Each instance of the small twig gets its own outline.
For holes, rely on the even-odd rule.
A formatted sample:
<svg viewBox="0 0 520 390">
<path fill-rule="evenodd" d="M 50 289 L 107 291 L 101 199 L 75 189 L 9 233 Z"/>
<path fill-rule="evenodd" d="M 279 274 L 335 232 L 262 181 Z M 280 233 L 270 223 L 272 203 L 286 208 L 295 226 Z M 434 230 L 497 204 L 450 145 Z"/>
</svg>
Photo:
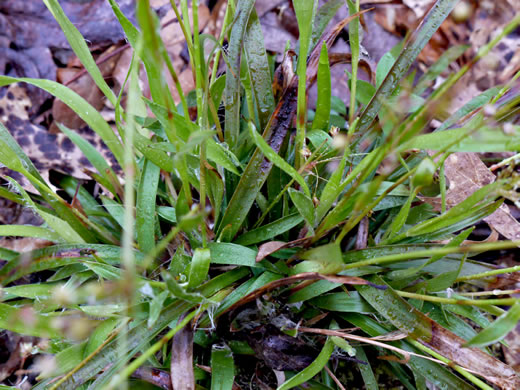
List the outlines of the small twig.
<svg viewBox="0 0 520 390">
<path fill-rule="evenodd" d="M 336 384 L 340 390 L 346 390 L 346 389 L 339 380 L 328 367 L 326 364 L 324 367 L 326 371 L 332 379 Z"/>
<path fill-rule="evenodd" d="M 98 67 L 103 63 L 130 47 L 130 43 L 128 43 L 124 45 L 107 54 L 101 55 L 95 62 Z M 65 83 L 64 84 L 66 87 L 87 73 L 87 70 L 88 69 L 84 68 L 81 70 L 69 80 Z"/>
<path fill-rule="evenodd" d="M 124 45 L 119 47 L 110 53 L 101 55 L 95 62 L 98 67 L 106 61 L 127 49 L 131 46 L 129 42 Z M 85 67 L 81 70 L 63 85 L 67 86 L 78 79 L 87 73 L 87 69 Z M 161 30 L 162 29 L 178 21 L 175 18 L 161 26 Z M 179 41 L 180 42 L 183 40 Z M 177 43 L 179 42 L 174 42 Z"/>
</svg>

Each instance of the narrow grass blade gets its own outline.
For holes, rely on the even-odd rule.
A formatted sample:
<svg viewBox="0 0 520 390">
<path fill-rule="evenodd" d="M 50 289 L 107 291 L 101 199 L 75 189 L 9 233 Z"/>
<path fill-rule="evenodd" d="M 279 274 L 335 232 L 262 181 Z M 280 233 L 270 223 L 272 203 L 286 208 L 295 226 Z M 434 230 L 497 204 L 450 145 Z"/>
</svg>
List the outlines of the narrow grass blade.
<svg viewBox="0 0 520 390">
<path fill-rule="evenodd" d="M 119 264 L 121 256 L 121 247 L 101 244 L 59 244 L 41 249 L 23 253 L 12 259 L 0 269 L 0 280 L 2 284 L 7 284 L 25 275 L 46 270 L 93 260 L 92 252 L 104 261 L 110 264 Z M 35 259 L 27 266 L 20 266 L 24 258 L 28 258 Z M 138 263 L 142 261 L 142 254 L 135 252 L 134 255 Z"/>
<path fill-rule="evenodd" d="M 9 236 L 30 237 L 42 239 L 57 242 L 62 242 L 64 237 L 47 228 L 40 227 L 27 225 L 0 225 L 0 236 Z"/>
<path fill-rule="evenodd" d="M 149 160 L 162 169 L 168 172 L 173 172 L 175 167 L 174 168 L 174 163 L 172 158 L 164 151 L 154 147 L 154 142 L 137 132 L 133 136 L 133 146 L 145 156 Z"/>
<path fill-rule="evenodd" d="M 389 98 L 397 87 L 399 82 L 404 76 L 420 52 L 430 39 L 458 2 L 458 0 L 438 0 L 413 34 L 411 38 L 397 59 L 392 68 L 378 89 L 376 93 L 364 110 L 360 116 L 358 130 L 362 135 L 367 131 L 373 122 L 382 106 L 382 102 Z"/>
<path fill-rule="evenodd" d="M 53 317 L 43 315 L 35 312 L 34 309 L 30 308 L 30 312 L 23 313 L 28 308 L 17 308 L 0 302 L 0 328 L 26 335 L 44 338 L 48 338 L 59 339 L 63 337 L 60 331 L 53 326 Z M 30 322 L 22 320 L 30 315 L 31 320 Z"/>
<path fill-rule="evenodd" d="M 363 313 L 374 313 L 374 309 L 358 294 L 355 292 L 341 292 L 339 293 L 324 294 L 312 299 L 310 302 L 320 308 L 329 311 L 346 313 L 344 312 Z"/>
<path fill-rule="evenodd" d="M 307 57 L 309 50 L 313 23 L 318 3 L 317 0 L 294 0 L 293 5 L 298 24 L 299 36 L 299 47 L 297 68 L 298 82 L 297 105 L 297 127 L 295 139 L 295 166 L 298 170 L 304 163 L 304 157 L 302 153 L 305 143 L 307 111 L 307 97 L 306 84 L 307 64 Z"/>
<path fill-rule="evenodd" d="M 148 253 L 155 247 L 155 228 L 156 216 L 155 212 L 156 204 L 156 198 L 160 175 L 160 168 L 148 160 L 145 160 L 141 175 L 137 192 L 136 209 L 136 225 L 137 240 L 140 250 L 144 253 Z"/>
<path fill-rule="evenodd" d="M 296 207 L 299 212 L 304 218 L 312 230 L 314 226 L 315 220 L 315 208 L 311 198 L 305 194 L 290 187 L 288 191 L 290 196 L 293 203 Z"/>
<path fill-rule="evenodd" d="M 52 297 L 53 291 L 58 287 L 60 287 L 60 284 L 54 283 L 38 283 L 36 284 L 29 284 L 7 287 L 2 287 L 2 296 L 0 299 L 2 301 L 7 301 L 12 299 L 16 297 L 22 297 L 32 299 L 47 299 Z"/>
<path fill-rule="evenodd" d="M 162 104 L 169 108 L 171 111 L 175 111 L 175 107 L 172 96 L 162 74 L 164 62 L 160 52 L 163 43 L 159 34 L 159 20 L 150 5 L 148 0 L 144 0 L 137 3 L 137 16 L 142 32 L 142 45 L 140 48 L 142 51 L 138 53 L 145 64 L 153 100 Z"/>
<path fill-rule="evenodd" d="M 14 159 L 22 162 L 24 168 L 33 176 L 43 184 L 45 184 L 45 180 L 41 176 L 38 170 L 27 156 L 15 139 L 13 137 L 7 128 L 0 122 L 0 141 L 2 144 L 2 150 L 6 150 L 8 149 L 13 152 L 16 156 Z M 7 166 L 6 162 L 10 162 L 7 160 L 13 160 L 13 155 L 9 158 L 5 158 L 5 162 L 1 162 Z"/>
<path fill-rule="evenodd" d="M 375 77 L 376 85 L 375 83 L 376 88 L 379 88 L 391 70 L 397 59 L 399 52 L 402 48 L 402 42 L 394 47 L 383 55 L 377 64 Z"/>
<path fill-rule="evenodd" d="M 426 89 L 429 85 L 432 82 L 455 60 L 463 54 L 470 46 L 468 45 L 457 45 L 452 47 L 451 47 L 445 52 L 441 56 L 428 70 L 418 81 L 414 89 L 414 93 L 418 95 L 422 94 Z"/>
<path fill-rule="evenodd" d="M 232 352 L 227 346 L 220 346 L 214 345 L 211 354 L 211 367 L 212 371 L 211 384 L 211 390 L 232 390 L 233 387 L 235 371 Z"/>
<path fill-rule="evenodd" d="M 147 322 L 148 328 L 152 328 L 154 324 L 155 324 L 159 317 L 160 313 L 164 306 L 163 305 L 167 297 L 170 296 L 170 292 L 168 290 L 164 290 L 153 298 L 150 302 L 149 316 Z"/>
<path fill-rule="evenodd" d="M 349 121 L 351 127 L 354 121 L 356 110 L 357 91 L 358 79 L 358 66 L 360 50 L 360 40 L 359 27 L 360 25 L 359 18 L 355 18 L 349 25 L 349 44 L 351 49 L 352 61 L 352 72 L 350 90 Z M 347 0 L 347 3 L 350 15 L 359 12 L 360 5 L 359 0 L 355 3 L 351 0 Z"/>
<path fill-rule="evenodd" d="M 312 129 L 320 129 L 326 131 L 328 130 L 331 107 L 331 80 L 330 69 L 327 46 L 323 43 L 318 66 L 317 83 L 318 95 L 317 99 L 315 116 L 312 125 Z"/>
<path fill-rule="evenodd" d="M 365 352 L 362 346 L 358 346 L 360 347 L 356 347 L 356 357 L 360 360 L 365 362 L 368 364 L 363 364 L 357 363 L 357 366 L 362 376 L 365 386 L 366 390 L 378 390 L 379 386 L 369 361 L 368 360 Z"/>
<path fill-rule="evenodd" d="M 224 183 L 222 178 L 219 173 L 215 170 L 211 169 L 206 169 L 206 179 L 208 195 L 212 207 L 214 211 L 214 216 L 215 220 L 219 219 L 220 214 L 224 197 Z"/>
<path fill-rule="evenodd" d="M 241 56 L 244 39 L 248 21 L 255 2 L 254 0 L 244 0 L 238 2 L 233 26 L 231 30 L 229 38 L 228 55 L 229 60 L 228 69 L 226 73 L 225 102 L 226 113 L 225 116 L 225 139 L 233 152 L 238 139 L 240 124 L 240 74 Z"/>
<path fill-rule="evenodd" d="M 520 127 L 512 127 L 518 131 L 513 134 L 505 134 L 501 128 L 483 127 L 476 131 L 471 127 L 465 127 L 420 135 L 413 138 L 400 148 L 402 150 L 409 150 L 413 148 L 434 150 L 438 151 L 441 150 L 449 152 L 469 152 L 482 153 L 495 152 L 516 151 L 520 151 Z"/>
<path fill-rule="evenodd" d="M 16 191 L 22 195 L 27 205 L 40 215 L 43 220 L 64 240 L 69 243 L 84 243 L 85 241 L 80 234 L 70 227 L 72 226 L 66 221 L 45 211 L 34 202 L 28 194 L 17 182 L 12 179 L 8 178 L 11 184 L 16 190 Z M 77 224 L 81 222 L 76 219 Z M 72 218 L 76 218 L 73 215 Z"/>
<path fill-rule="evenodd" d="M 7 146 L 7 144 L 0 140 L 0 164 L 1 164 L 11 170 L 24 174 L 27 176 L 26 171 L 24 167 L 22 162 L 13 150 Z"/>
<path fill-rule="evenodd" d="M 347 157 L 347 153 L 344 153 L 337 167 L 332 174 L 321 193 L 320 202 L 317 207 L 316 211 L 317 217 L 317 221 L 320 222 L 323 218 L 332 205 L 336 200 L 340 192 L 341 183 L 346 165 Z"/>
<path fill-rule="evenodd" d="M 102 181 L 99 183 L 109 190 L 112 194 L 116 194 L 113 184 L 114 180 L 118 181 L 117 177 L 110 166 L 108 164 L 105 158 L 99 153 L 95 147 L 78 134 L 65 126 L 58 123 L 59 128 L 83 153 L 92 165 L 99 173 Z"/>
<path fill-rule="evenodd" d="M 256 259 L 257 251 L 241 245 L 226 243 L 213 242 L 208 244 L 211 255 L 211 262 L 215 264 L 241 265 L 248 266 L 256 266 Z"/>
<path fill-rule="evenodd" d="M 410 228 L 403 234 L 408 237 L 416 235 L 425 234 L 435 232 L 442 228 L 452 225 L 452 218 L 459 219 L 464 214 L 471 214 L 478 210 L 476 206 L 478 204 L 488 197 L 493 199 L 493 192 L 497 190 L 499 186 L 499 182 L 495 182 L 479 189 L 462 202 L 452 208 L 445 213 L 441 215 L 427 220 Z"/>
<path fill-rule="evenodd" d="M 287 390 L 297 386 L 309 380 L 313 377 L 320 372 L 327 363 L 330 358 L 334 349 L 334 344 L 330 338 L 328 338 L 320 353 L 314 361 L 307 367 L 300 372 L 295 375 L 278 387 L 278 390 Z"/>
<path fill-rule="evenodd" d="M 271 85 L 271 74 L 264 43 L 263 35 L 258 17 L 254 8 L 253 8 L 250 14 L 244 41 L 244 47 L 247 59 L 247 63 L 250 70 L 252 89 L 258 111 L 258 116 L 260 121 L 260 125 L 263 130 L 267 124 L 270 116 L 274 110 L 275 106 L 274 98 Z"/>
<path fill-rule="evenodd" d="M 410 194 L 405 204 L 404 204 L 399 212 L 392 222 L 386 233 L 387 237 L 391 238 L 398 234 L 404 225 L 407 219 L 409 214 L 412 201 L 416 198 L 416 191 L 410 191 Z M 381 245 L 385 245 L 385 240 L 381 241 Z"/>
<path fill-rule="evenodd" d="M 192 289 L 199 287 L 203 283 L 207 277 L 209 269 L 211 258 L 211 254 L 210 249 L 204 248 L 197 248 L 194 253 L 191 261 L 190 266 L 189 278 L 187 288 Z"/>
<path fill-rule="evenodd" d="M 25 78 L 16 78 L 5 76 L 0 76 L 0 86 L 3 86 L 18 82 L 25 82 L 42 89 L 64 102 L 68 106 L 96 132 L 111 151 L 120 165 L 123 166 L 123 149 L 121 143 L 114 132 L 103 118 L 99 112 L 80 96 L 68 88 L 56 82 L 49 80 L 45 80 Z"/>
<path fill-rule="evenodd" d="M 154 43 L 155 54 L 152 56 L 139 53 L 138 54 L 143 62 L 147 73 L 150 90 L 153 100 L 158 103 L 167 105 L 169 107 L 173 107 L 173 102 L 170 94 L 164 94 L 164 79 L 162 75 L 162 61 L 158 52 L 157 41 L 152 28 L 150 28 L 148 24 L 147 35 L 148 39 Z M 137 51 L 139 47 L 139 42 L 143 39 L 141 33 L 126 17 L 121 11 L 116 1 L 114 0 L 108 0 L 113 10 L 113 11 L 122 27 L 129 42 L 133 49 Z M 150 13 L 141 18 L 147 20 Z"/>
<path fill-rule="evenodd" d="M 108 99 L 112 105 L 116 105 L 117 98 L 104 79 L 104 78 L 94 60 L 86 43 L 84 38 L 75 26 L 68 18 L 59 4 L 58 0 L 44 0 L 45 4 L 59 24 L 69 43 L 72 49 L 86 69 L 98 87 Z"/>
<path fill-rule="evenodd" d="M 124 209 L 123 205 L 105 196 L 101 196 L 101 200 L 104 207 L 110 215 L 117 223 L 122 228 L 124 224 Z"/>
<path fill-rule="evenodd" d="M 461 108 L 444 121 L 442 125 L 434 131 L 442 131 L 449 128 L 457 123 L 461 119 L 472 112 L 483 106 L 487 103 L 491 101 L 491 99 L 499 93 L 500 89 L 499 87 L 495 87 L 489 89 L 477 96 L 473 98 Z"/>
<path fill-rule="evenodd" d="M 247 246 L 271 239 L 286 232 L 303 221 L 303 217 L 296 213 L 282 218 L 245 233 L 237 238 L 234 243 Z"/>
<path fill-rule="evenodd" d="M 272 162 L 276 166 L 282 170 L 290 176 L 295 179 L 297 183 L 301 186 L 305 194 L 309 197 L 311 196 L 310 191 L 303 177 L 288 163 L 281 157 L 280 157 L 276 151 L 271 148 L 268 144 L 256 130 L 251 122 L 249 122 L 248 127 L 250 136 L 266 158 Z"/>
<path fill-rule="evenodd" d="M 484 329 L 471 339 L 464 345 L 467 347 L 484 347 L 500 341 L 512 330 L 516 327 L 520 320 L 520 301 L 517 301 L 508 311 L 498 318 L 490 325 Z"/>
<path fill-rule="evenodd" d="M 312 35 L 311 40 L 310 49 L 314 49 L 320 37 L 321 37 L 327 26 L 333 18 L 337 13 L 341 6 L 345 5 L 345 0 L 329 0 L 320 7 L 316 13 L 314 20 L 314 25 L 312 31 Z"/>
<path fill-rule="evenodd" d="M 119 318 L 108 318 L 100 323 L 92 333 L 89 338 L 86 342 L 85 348 L 83 352 L 83 358 L 85 358 L 95 351 L 109 336 L 112 331 L 116 326 L 119 322 Z"/>
<path fill-rule="evenodd" d="M 237 175 L 240 174 L 237 168 L 240 164 L 238 159 L 233 153 L 224 147 L 221 143 L 216 141 L 212 139 L 208 139 L 206 147 L 207 147 L 207 155 L 208 159 L 223 167 L 227 170 Z"/>
</svg>

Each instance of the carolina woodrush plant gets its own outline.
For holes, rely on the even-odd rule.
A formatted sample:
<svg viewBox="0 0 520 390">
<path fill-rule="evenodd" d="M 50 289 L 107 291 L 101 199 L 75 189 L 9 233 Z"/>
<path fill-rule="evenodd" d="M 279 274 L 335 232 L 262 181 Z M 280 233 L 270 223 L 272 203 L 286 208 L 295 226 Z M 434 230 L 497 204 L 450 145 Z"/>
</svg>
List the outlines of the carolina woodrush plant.
<svg viewBox="0 0 520 390">
<path fill-rule="evenodd" d="M 134 52 L 125 87 L 116 95 L 104 80 L 83 38 L 55 0 L 45 0 L 76 54 L 100 90 L 115 107 L 117 134 L 91 105 L 68 88 L 53 81 L 0 76 L 0 86 L 23 81 L 43 89 L 66 103 L 95 131 L 112 152 L 124 174 L 118 175 L 97 150 L 74 131 L 61 125 L 60 129 L 75 143 L 96 170 L 91 177 L 103 190 L 94 196 L 73 177 L 64 176 L 59 184 L 69 197 L 62 197 L 44 180 L 5 127 L 0 124 L 0 163 L 24 176 L 40 194 L 31 194 L 7 176 L 8 188 L 0 188 L 0 195 L 30 208 L 45 221 L 41 227 L 0 226 L 1 235 L 45 238 L 53 245 L 26 253 L 2 249 L 0 328 L 49 340 L 49 347 L 41 353 L 53 356 L 54 369 L 40 374 L 35 389 L 97 389 L 144 386 L 136 378 L 164 387 L 230 389 L 255 373 L 280 390 L 306 383 L 314 388 L 340 388 L 339 384 L 377 389 L 382 381 L 396 381 L 409 388 L 426 388 L 427 381 L 440 388 L 520 388 L 520 379 L 510 367 L 488 353 L 488 346 L 501 340 L 520 319 L 520 305 L 516 298 L 475 299 L 466 288 L 485 290 L 497 277 L 519 271 L 518 267 L 500 269 L 470 258 L 485 251 L 516 248 L 520 242 L 502 241 L 464 245 L 476 223 L 500 208 L 504 195 L 512 197 L 518 181 L 512 172 L 479 189 L 458 204 L 447 208 L 444 163 L 452 152 L 519 151 L 518 126 L 505 121 L 519 96 L 497 101 L 511 88 L 511 83 L 489 91 L 443 120 L 442 106 L 457 81 L 502 38 L 520 24 L 518 15 L 496 37 L 480 50 L 473 61 L 448 77 L 434 92 L 427 86 L 467 49 L 463 46 L 449 51 L 415 83 L 406 82 L 414 60 L 456 4 L 456 0 L 438 0 L 418 28 L 401 46 L 387 53 L 375 70 L 375 85 L 358 78 L 359 68 L 368 69 L 359 52 L 359 19 L 364 12 L 358 1 L 346 0 L 350 16 L 335 26 L 327 26 L 344 1 L 332 0 L 318 9 L 316 1 L 293 1 L 301 36 L 297 52 L 287 51 L 283 64 L 273 72 L 253 0 L 228 1 L 221 34 L 218 38 L 198 33 L 198 2 L 170 1 L 186 40 L 196 84 L 195 91 L 185 96 L 159 32 L 159 20 L 146 0 L 137 1 L 138 29 L 123 15 L 114 0 L 109 1 Z M 349 79 L 351 96 L 348 113 L 341 111 L 331 93 L 331 65 L 352 63 Z M 327 51 L 343 29 L 348 27 L 351 55 L 331 54 Z M 316 109 L 309 113 L 306 92 L 316 80 L 319 88 Z M 145 68 L 152 99 L 143 96 L 138 83 L 141 64 Z M 42 283 L 16 284 L 21 278 L 38 272 L 46 278 Z M 422 200 L 424 195 L 440 197 L 440 212 Z M 271 369 L 284 369 L 283 384 L 274 382 Z M 426 134 L 432 119 L 443 121 L 437 131 Z M 481 107 L 495 103 L 497 115 L 486 115 Z M 176 106 L 170 88 L 176 88 L 182 102 Z M 220 59 L 226 64 L 226 73 L 217 73 Z M 165 68 L 175 84 L 165 83 Z M 196 108 L 196 119 L 190 119 L 190 108 Z M 362 376 L 354 384 L 349 373 Z"/>
</svg>

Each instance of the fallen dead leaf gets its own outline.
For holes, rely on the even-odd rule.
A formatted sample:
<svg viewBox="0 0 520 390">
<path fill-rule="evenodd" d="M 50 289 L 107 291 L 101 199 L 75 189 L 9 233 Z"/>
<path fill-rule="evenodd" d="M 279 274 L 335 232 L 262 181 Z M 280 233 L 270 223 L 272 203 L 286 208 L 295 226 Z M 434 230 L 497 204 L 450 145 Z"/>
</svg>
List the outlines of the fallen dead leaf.
<svg viewBox="0 0 520 390">
<path fill-rule="evenodd" d="M 18 252 L 28 252 L 34 250 L 39 249 L 50 246 L 55 244 L 52 242 L 47 240 L 30 237 L 26 237 L 17 239 L 7 238 L 0 238 L 0 246 L 5 249 L 7 249 Z"/>
<path fill-rule="evenodd" d="M 32 123 L 29 116 L 28 109 L 32 104 L 27 95 L 26 90 L 17 84 L 13 84 L 8 87 L 4 94 L 0 96 L 0 120 L 19 144 L 45 180 L 49 180 L 49 171 L 53 169 L 80 179 L 91 179 L 84 171 L 84 168 L 94 169 L 80 150 L 62 133 L 52 134 L 41 126 Z M 90 142 L 106 159 L 115 170 L 119 171 L 119 166 L 113 156 L 97 134 L 85 126 L 75 130 L 84 138 Z M 25 190 L 32 192 L 37 192 L 31 184 L 19 173 L 11 171 L 6 168 L 0 168 L 0 175 L 9 175 L 22 185 Z"/>
<path fill-rule="evenodd" d="M 505 346 L 502 347 L 504 354 L 506 362 L 518 373 L 520 373 L 520 323 L 506 336 L 505 340 L 509 346 L 505 347 Z"/>
<path fill-rule="evenodd" d="M 265 258 L 273 253 L 277 252 L 277 251 L 286 247 L 287 247 L 288 243 L 279 241 L 271 241 L 266 243 L 265 243 L 260 246 L 256 257 L 256 261 L 259 262 L 261 261 Z"/>
<path fill-rule="evenodd" d="M 368 298 L 371 305 L 396 327 L 402 331 L 408 333 L 409 337 L 432 349 L 450 361 L 450 365 L 456 364 L 482 377 L 500 389 L 509 390 L 516 390 L 520 388 L 520 378 L 511 367 L 477 347 L 465 347 L 466 341 L 441 325 L 417 309 L 412 306 L 391 289 L 387 289 L 384 293 L 361 285 L 358 290 L 363 297 Z M 386 309 L 387 299 L 392 302 L 400 303 L 402 317 Z M 382 283 L 382 279 L 378 277 L 370 277 L 373 282 Z"/>
<path fill-rule="evenodd" d="M 505 390 L 517 390 L 520 386 L 520 379 L 512 368 L 477 348 L 471 348 L 463 347 L 466 341 L 441 326 L 421 313 L 427 321 L 431 322 L 431 328 L 432 332 L 430 340 L 418 340 L 422 343 L 433 349 L 460 366 L 467 368 L 478 373 L 492 383 Z"/>
<path fill-rule="evenodd" d="M 172 355 L 170 369 L 171 385 L 173 389 L 178 389 L 195 390 L 195 381 L 193 367 L 193 330 L 189 322 L 186 326 L 176 333 L 172 341 L 171 354 Z"/>
<path fill-rule="evenodd" d="M 154 367 L 140 367 L 134 371 L 131 377 L 142 380 L 152 384 L 164 390 L 174 390 L 171 385 L 170 380 L 170 374 L 163 370 L 158 369 Z"/>
<path fill-rule="evenodd" d="M 486 166 L 475 153 L 454 153 L 448 157 L 445 163 L 445 173 L 446 177 L 449 181 L 449 187 L 446 194 L 446 199 L 447 207 L 452 207 L 464 200 L 477 190 L 482 187 L 495 181 L 496 177 Z M 520 239 L 520 224 L 511 214 L 508 206 L 504 204 L 492 214 L 484 219 L 492 228 L 510 240 L 516 240 Z"/>
<path fill-rule="evenodd" d="M 82 97 L 99 112 L 105 105 L 105 98 L 102 92 L 95 84 L 89 73 L 85 73 L 77 79 L 76 75 L 83 71 L 79 68 L 68 67 L 59 69 L 58 74 L 58 81 L 67 86 Z M 60 123 L 73 130 L 85 126 L 85 122 L 68 106 L 59 99 L 55 99 L 52 108 L 52 113 L 54 120 L 49 130 L 50 134 L 58 134 L 60 131 L 56 123 Z M 116 50 L 116 46 L 112 46 L 102 55 L 110 58 L 100 63 L 99 68 L 103 77 L 107 78 L 112 74 L 118 61 L 120 54 L 112 57 L 108 56 L 112 51 Z"/>
</svg>

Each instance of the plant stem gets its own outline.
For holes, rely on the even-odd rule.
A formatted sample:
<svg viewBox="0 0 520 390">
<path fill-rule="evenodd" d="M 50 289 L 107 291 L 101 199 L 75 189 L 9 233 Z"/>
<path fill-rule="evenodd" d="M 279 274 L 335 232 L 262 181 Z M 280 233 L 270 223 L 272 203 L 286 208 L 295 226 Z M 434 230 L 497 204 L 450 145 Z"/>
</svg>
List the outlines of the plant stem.
<svg viewBox="0 0 520 390">
<path fill-rule="evenodd" d="M 455 282 L 459 282 L 463 281 L 479 279 L 485 278 L 490 276 L 494 276 L 503 274 L 516 272 L 520 271 L 520 266 L 514 266 L 512 267 L 506 268 L 502 268 L 471 275 L 461 276 L 456 279 Z M 518 243 L 517 241 L 517 245 L 519 245 Z"/>
<path fill-rule="evenodd" d="M 349 123 L 351 126 L 355 118 L 356 108 L 356 100 L 358 72 L 359 51 L 359 17 L 356 17 L 349 25 L 349 32 L 350 46 L 352 57 L 352 61 L 351 66 L 352 72 L 350 92 L 349 119 Z M 352 1 L 347 1 L 349 8 L 349 14 L 351 15 L 360 11 L 360 4 L 359 0 L 356 0 L 355 6 Z"/>
<path fill-rule="evenodd" d="M 428 258 L 437 255 L 445 255 L 455 253 L 480 252 L 493 250 L 510 249 L 520 246 L 520 241 L 501 241 L 493 243 L 484 243 L 458 247 L 445 247 L 418 251 L 407 253 L 402 253 L 383 256 L 347 264 L 343 266 L 344 270 L 358 268 L 370 265 L 379 265 L 399 262 L 412 259 Z M 460 277 L 455 281 L 469 280 L 509 272 L 520 271 L 520 266 L 504 269 L 495 270 L 484 273 Z"/>
<path fill-rule="evenodd" d="M 233 14 L 234 4 L 233 0 L 228 0 L 226 7 L 223 24 L 220 33 L 218 42 L 222 47 L 224 40 L 225 36 Z M 215 54 L 212 71 L 210 82 L 211 86 L 215 81 L 221 54 L 221 49 L 217 49 Z"/>
<path fill-rule="evenodd" d="M 200 45 L 200 41 L 198 23 L 198 0 L 192 0 L 192 7 L 193 29 L 193 45 L 194 57 L 192 62 L 195 67 L 195 71 L 197 107 L 198 122 L 202 130 L 206 130 L 208 121 L 207 118 L 207 110 L 203 103 L 203 90 L 204 86 L 203 81 L 203 76 L 201 70 L 203 64 L 199 63 L 204 61 L 204 57 Z M 206 205 L 206 140 L 204 139 L 201 143 L 199 151 L 200 177 L 199 199 L 201 210 L 205 211 Z M 202 244 L 205 249 L 207 243 L 207 238 L 205 221 L 203 218 L 201 225 Z"/>
<path fill-rule="evenodd" d="M 493 390 L 493 388 L 488 385 L 471 373 L 462 367 L 458 365 L 431 349 L 427 347 L 415 340 L 408 338 L 407 341 L 417 348 L 421 350 L 442 361 L 447 364 L 456 371 L 471 382 L 483 390 Z"/>
<path fill-rule="evenodd" d="M 479 306 L 486 305 L 512 305 L 520 299 L 518 298 L 487 299 L 476 300 L 450 298 L 444 297 L 432 296 L 428 295 L 413 293 L 402 291 L 397 290 L 396 293 L 401 296 L 407 298 L 416 299 L 424 301 L 442 303 L 446 304 L 461 305 Z"/>
</svg>

